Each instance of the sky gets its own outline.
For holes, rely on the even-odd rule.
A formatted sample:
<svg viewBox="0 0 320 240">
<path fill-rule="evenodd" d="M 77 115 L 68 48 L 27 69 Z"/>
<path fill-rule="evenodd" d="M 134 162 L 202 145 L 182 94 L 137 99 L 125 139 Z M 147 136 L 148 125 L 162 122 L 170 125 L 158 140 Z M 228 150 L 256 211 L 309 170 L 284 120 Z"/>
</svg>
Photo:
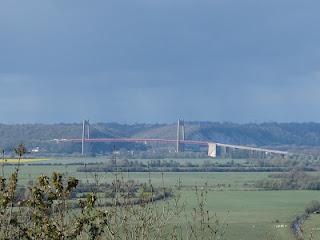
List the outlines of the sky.
<svg viewBox="0 0 320 240">
<path fill-rule="evenodd" d="M 0 0 L 0 123 L 44 123 L 77 122 L 87 119 L 93 122 L 150 123 L 160 123 L 175 122 L 179 117 L 189 121 L 272 122 L 320 122 L 320 1 L 304 0 L 104 0 Z"/>
</svg>

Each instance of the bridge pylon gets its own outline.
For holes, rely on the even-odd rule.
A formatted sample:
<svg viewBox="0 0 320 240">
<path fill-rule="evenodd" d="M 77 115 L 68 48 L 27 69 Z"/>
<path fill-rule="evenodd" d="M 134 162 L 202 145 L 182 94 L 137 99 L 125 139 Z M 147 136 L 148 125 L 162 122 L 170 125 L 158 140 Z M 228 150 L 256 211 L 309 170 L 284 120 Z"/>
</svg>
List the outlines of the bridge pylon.
<svg viewBox="0 0 320 240">
<path fill-rule="evenodd" d="M 176 151 L 177 153 L 185 151 L 184 150 L 184 144 L 180 142 L 183 141 L 185 141 L 185 127 L 184 120 L 179 119 L 177 125 L 177 132 L 176 147 Z"/>
<path fill-rule="evenodd" d="M 81 153 L 83 157 L 84 155 L 85 141 L 88 139 L 90 139 L 90 125 L 89 120 L 83 120 L 82 125 L 82 136 L 81 141 L 82 145 L 81 148 Z"/>
</svg>

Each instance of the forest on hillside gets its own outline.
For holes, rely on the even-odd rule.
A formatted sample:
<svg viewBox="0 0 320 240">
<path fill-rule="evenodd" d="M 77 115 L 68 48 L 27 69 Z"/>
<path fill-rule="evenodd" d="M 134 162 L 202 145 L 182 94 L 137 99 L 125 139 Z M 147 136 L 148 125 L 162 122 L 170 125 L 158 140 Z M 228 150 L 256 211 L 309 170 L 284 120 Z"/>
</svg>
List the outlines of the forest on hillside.
<svg viewBox="0 0 320 240">
<path fill-rule="evenodd" d="M 317 149 L 320 145 L 320 123 L 274 123 L 276 122 L 258 124 L 254 123 L 245 124 L 209 122 L 186 122 L 186 139 L 191 140 L 207 140 L 225 143 L 277 148 L 286 149 L 298 149 L 304 148 Z M 80 152 L 80 144 L 56 144 L 49 140 L 64 138 L 81 138 L 82 123 L 71 123 L 67 124 L 61 123 L 59 124 L 0 124 L 0 148 L 8 151 L 18 144 L 23 142 L 29 148 L 38 147 L 48 153 L 75 153 Z M 155 138 L 176 139 L 176 124 L 130 124 L 108 123 L 96 123 L 91 125 L 91 137 L 98 138 L 136 137 L 147 138 Z M 97 143 L 90 146 L 90 151 L 94 153 L 104 153 L 112 150 L 113 146 L 112 144 Z M 145 150 L 147 146 L 140 144 L 117 144 L 117 147 L 132 150 Z"/>
</svg>

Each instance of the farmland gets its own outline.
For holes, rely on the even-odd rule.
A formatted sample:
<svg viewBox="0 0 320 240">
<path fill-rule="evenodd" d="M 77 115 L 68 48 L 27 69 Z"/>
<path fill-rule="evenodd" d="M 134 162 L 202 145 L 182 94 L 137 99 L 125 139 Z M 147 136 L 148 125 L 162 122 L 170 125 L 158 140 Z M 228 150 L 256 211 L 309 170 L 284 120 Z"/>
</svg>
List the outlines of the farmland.
<svg viewBox="0 0 320 240">
<path fill-rule="evenodd" d="M 197 203 L 195 191 L 196 186 L 199 188 L 207 186 L 208 192 L 206 199 L 207 201 L 207 208 L 212 212 L 216 213 L 219 219 L 225 221 L 227 226 L 226 239 L 242 239 L 246 240 L 261 239 L 294 239 L 290 229 L 290 224 L 296 215 L 303 213 L 305 205 L 312 200 L 316 200 L 320 199 L 320 192 L 316 191 L 297 190 L 265 191 L 256 188 L 253 183 L 258 180 L 267 178 L 270 173 L 260 172 L 202 172 L 190 173 L 186 172 L 180 173 L 171 172 L 169 173 L 163 173 L 164 185 L 168 188 L 174 188 L 179 181 L 180 187 L 181 198 L 186 207 L 186 213 L 189 215 Z M 59 165 L 35 165 L 31 163 L 27 163 L 21 167 L 19 179 L 19 185 L 25 185 L 42 174 L 50 176 L 53 171 L 60 172 L 67 176 L 74 176 L 83 181 L 92 182 L 97 179 L 101 182 L 110 182 L 115 178 L 115 173 L 94 173 L 78 172 L 77 169 L 84 165 L 77 159 L 74 160 L 70 159 L 58 159 L 45 161 L 42 163 L 59 163 Z M 132 179 L 142 183 L 147 182 L 150 175 L 153 185 L 157 186 L 161 186 L 162 182 L 162 173 L 159 172 L 155 173 L 124 172 L 119 174 L 125 178 Z M 306 222 L 305 229 L 315 232 L 319 230 L 314 227 L 315 222 L 319 222 L 319 218 L 313 217 Z M 14 170 L 14 166 L 5 166 L 4 171 L 7 176 Z M 64 162 L 69 163 L 68 165 L 60 164 Z M 92 163 L 94 159 L 88 159 Z M 81 162 L 86 162 L 82 158 Z"/>
</svg>

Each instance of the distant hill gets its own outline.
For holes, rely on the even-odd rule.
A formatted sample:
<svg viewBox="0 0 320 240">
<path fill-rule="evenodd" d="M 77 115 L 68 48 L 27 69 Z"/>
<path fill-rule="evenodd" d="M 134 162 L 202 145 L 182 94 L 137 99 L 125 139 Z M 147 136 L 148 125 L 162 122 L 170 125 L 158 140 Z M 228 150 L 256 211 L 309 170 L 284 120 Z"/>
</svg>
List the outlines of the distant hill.
<svg viewBox="0 0 320 240">
<path fill-rule="evenodd" d="M 194 140 L 210 140 L 223 143 L 238 144 L 261 146 L 281 146 L 285 145 L 300 146 L 320 146 L 320 123 L 273 123 L 251 124 L 221 123 L 203 122 L 188 122 L 186 125 L 186 138 Z M 154 137 L 175 139 L 176 135 L 176 124 L 171 124 L 155 128 L 153 128 L 141 131 L 134 135 L 138 137 Z"/>
<path fill-rule="evenodd" d="M 217 142 L 278 148 L 295 148 L 303 146 L 315 148 L 320 146 L 320 123 L 276 123 L 246 124 L 207 122 L 186 122 L 186 139 L 199 140 L 208 140 Z M 80 144 L 54 144 L 48 140 L 59 138 L 81 138 L 81 131 L 82 125 L 78 123 L 64 124 L 0 124 L 0 147 L 9 150 L 19 143 L 24 143 L 30 148 L 39 146 L 49 152 L 62 152 L 67 153 L 80 152 Z M 130 124 L 108 123 L 91 124 L 91 136 L 98 138 L 132 137 L 176 139 L 176 124 Z M 95 152 L 109 151 L 111 148 L 110 144 L 96 144 L 90 148 Z M 122 144 L 121 147 L 133 147 L 142 148 L 141 144 Z"/>
</svg>

